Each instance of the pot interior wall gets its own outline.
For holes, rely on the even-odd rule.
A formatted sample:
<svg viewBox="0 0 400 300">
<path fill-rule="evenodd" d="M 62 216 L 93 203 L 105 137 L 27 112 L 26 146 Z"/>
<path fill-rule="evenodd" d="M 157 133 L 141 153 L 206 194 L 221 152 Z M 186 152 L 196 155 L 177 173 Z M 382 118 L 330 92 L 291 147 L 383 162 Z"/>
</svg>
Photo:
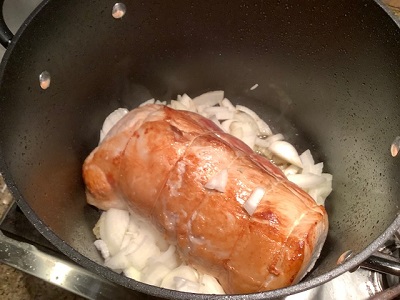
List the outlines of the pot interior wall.
<svg viewBox="0 0 400 300">
<path fill-rule="evenodd" d="M 398 28 L 379 6 L 371 1 L 173 1 L 125 1 L 128 13 L 118 21 L 110 15 L 114 1 L 71 1 L 50 1 L 24 31 L 3 62 L 4 74 L 1 84 L 0 121 L 1 154 L 7 167 L 6 175 L 20 201 L 25 201 L 46 225 L 64 241 L 85 256 L 95 261 L 101 261 L 93 245 L 94 237 L 91 232 L 98 216 L 97 210 L 85 204 L 84 189 L 80 173 L 82 162 L 98 142 L 99 130 L 106 115 L 120 106 L 132 108 L 151 97 L 167 100 L 185 92 L 193 97 L 207 90 L 223 89 L 233 102 L 250 106 L 303 150 L 311 148 L 320 160 L 326 162 L 326 170 L 334 175 L 334 190 L 326 205 L 330 220 L 329 236 L 318 264 L 310 276 L 316 276 L 333 269 L 340 254 L 346 250 L 361 251 L 382 233 L 395 220 L 399 203 L 399 160 L 390 156 L 390 144 L 399 133 L 400 57 L 400 33 Z M 38 76 L 44 69 L 51 73 L 51 84 L 48 90 L 40 90 Z M 248 90 L 256 83 L 260 86 L 252 91 Z"/>
</svg>

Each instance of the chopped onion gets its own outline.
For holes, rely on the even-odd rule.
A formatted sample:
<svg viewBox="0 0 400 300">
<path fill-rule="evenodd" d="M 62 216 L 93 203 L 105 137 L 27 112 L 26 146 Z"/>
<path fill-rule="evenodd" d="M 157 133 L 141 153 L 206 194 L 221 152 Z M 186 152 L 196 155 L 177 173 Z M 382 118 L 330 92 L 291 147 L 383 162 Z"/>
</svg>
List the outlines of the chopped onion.
<svg viewBox="0 0 400 300">
<path fill-rule="evenodd" d="M 255 112 L 248 108 L 244 106 L 240 105 L 236 105 L 236 109 L 245 113 L 252 117 L 257 124 L 260 132 L 268 135 L 272 135 L 272 132 L 270 128 L 265 121 L 262 120 Z"/>
<path fill-rule="evenodd" d="M 256 84 L 254 85 L 249 89 L 252 90 L 256 89 L 256 88 L 260 85 Z"/>
<path fill-rule="evenodd" d="M 286 177 L 287 176 L 297 174 L 300 172 L 300 168 L 296 167 L 298 166 L 291 165 L 289 166 L 283 170 L 283 171 Z"/>
<path fill-rule="evenodd" d="M 124 275 L 132 279 L 139 281 L 141 277 L 141 272 L 133 267 L 128 267 L 123 271 Z"/>
<path fill-rule="evenodd" d="M 121 251 L 115 255 L 110 257 L 110 258 L 105 260 L 105 266 L 119 273 L 121 273 L 123 269 L 129 268 L 130 264 L 125 253 Z"/>
<path fill-rule="evenodd" d="M 243 205 L 244 209 L 247 211 L 250 216 L 254 213 L 263 197 L 264 197 L 265 191 L 263 188 L 258 187 L 254 189 L 250 196 Z"/>
<path fill-rule="evenodd" d="M 225 293 L 218 281 L 213 277 L 207 274 L 204 274 L 200 275 L 200 282 L 201 286 L 199 292 L 199 293 L 208 294 L 225 294 Z"/>
<path fill-rule="evenodd" d="M 274 154 L 288 162 L 299 167 L 302 167 L 302 163 L 296 149 L 289 143 L 285 141 L 276 141 L 270 145 L 269 150 Z"/>
<path fill-rule="evenodd" d="M 220 106 L 225 107 L 230 111 L 235 112 L 236 110 L 235 106 L 231 103 L 231 101 L 226 98 L 225 98 L 220 102 Z"/>
<path fill-rule="evenodd" d="M 289 175 L 287 176 L 288 180 L 289 180 L 294 183 L 300 187 L 304 189 L 307 189 L 315 187 L 325 182 L 326 180 L 324 177 L 309 173 L 305 173 L 307 174 L 297 174 Z"/>
<path fill-rule="evenodd" d="M 184 94 L 179 101 L 180 102 L 187 107 L 189 111 L 196 112 L 197 112 L 196 106 L 191 98 L 186 94 Z"/>
<path fill-rule="evenodd" d="M 226 185 L 228 181 L 228 173 L 227 169 L 223 169 L 214 176 L 206 183 L 205 188 L 212 190 L 216 190 L 222 193 L 226 192 L 225 191 Z"/>
<path fill-rule="evenodd" d="M 262 139 L 258 137 L 256 139 L 255 144 L 260 147 L 269 148 L 274 142 L 278 141 L 282 141 L 284 140 L 284 136 L 283 135 L 279 133 L 279 134 L 272 135 L 266 138 L 267 139 Z"/>
<path fill-rule="evenodd" d="M 176 278 L 182 278 L 189 282 L 197 282 L 198 280 L 198 275 L 196 271 L 192 268 L 188 266 L 183 265 L 171 271 L 163 280 L 161 284 L 161 287 L 166 288 L 173 289 L 177 290 L 178 288 L 177 283 Z M 179 289 L 180 290 L 184 289 L 185 285 L 181 285 L 180 284 Z"/>
<path fill-rule="evenodd" d="M 309 149 L 305 151 L 300 155 L 300 159 L 302 163 L 303 171 L 303 172 L 307 173 L 314 164 L 314 160 L 310 150 Z"/>
<path fill-rule="evenodd" d="M 323 162 L 321 162 L 319 163 L 314 165 L 309 168 L 308 172 L 312 174 L 319 175 L 321 175 L 323 170 Z"/>
<path fill-rule="evenodd" d="M 155 99 L 153 98 L 151 99 L 150 99 L 140 104 L 139 107 L 140 107 L 150 104 L 154 104 L 155 103 Z"/>
<path fill-rule="evenodd" d="M 146 236 L 137 248 L 132 252 L 125 256 L 127 257 L 129 261 L 131 266 L 135 267 L 136 269 L 141 270 L 145 267 L 148 259 L 153 256 L 157 256 L 160 255 L 160 250 L 150 238 Z"/>
<path fill-rule="evenodd" d="M 209 117 L 214 116 L 219 120 L 225 120 L 232 119 L 234 116 L 234 112 L 230 111 L 228 108 L 222 107 L 207 107 L 209 108 L 205 108 L 203 112 L 204 116 Z"/>
<path fill-rule="evenodd" d="M 118 252 L 121 247 L 123 239 L 129 223 L 129 212 L 124 210 L 116 209 L 112 208 L 105 212 L 105 216 L 103 226 L 100 227 L 100 234 L 101 238 L 108 246 L 109 251 L 110 255 L 114 255 Z"/>
<path fill-rule="evenodd" d="M 161 262 L 162 263 L 172 270 L 173 269 L 177 267 L 179 265 L 176 254 L 176 249 L 174 245 L 170 245 L 168 249 L 164 252 L 157 256 L 150 257 L 148 260 L 149 265 L 154 263 Z"/>
<path fill-rule="evenodd" d="M 100 139 L 99 143 L 101 143 L 107 134 L 116 123 L 126 115 L 129 111 L 125 108 L 119 108 L 115 110 L 115 111 L 108 115 L 103 124 L 102 128 L 100 132 Z"/>
<path fill-rule="evenodd" d="M 141 281 L 148 284 L 158 286 L 160 286 L 163 280 L 171 271 L 167 266 L 160 262 L 156 262 L 156 263 L 150 265 L 146 267 L 143 271 L 141 275 Z"/>
<path fill-rule="evenodd" d="M 98 251 L 100 251 L 101 254 L 104 259 L 108 259 L 110 257 L 110 253 L 107 244 L 102 240 L 96 240 L 94 243 L 94 244 Z"/>
<path fill-rule="evenodd" d="M 171 100 L 171 104 L 170 105 L 173 109 L 180 110 L 189 110 L 189 107 L 186 106 L 180 102 L 175 100 Z"/>
<path fill-rule="evenodd" d="M 196 106 L 206 105 L 209 106 L 213 106 L 217 104 L 224 99 L 224 91 L 212 91 L 200 95 L 194 98 L 193 101 Z"/>
</svg>

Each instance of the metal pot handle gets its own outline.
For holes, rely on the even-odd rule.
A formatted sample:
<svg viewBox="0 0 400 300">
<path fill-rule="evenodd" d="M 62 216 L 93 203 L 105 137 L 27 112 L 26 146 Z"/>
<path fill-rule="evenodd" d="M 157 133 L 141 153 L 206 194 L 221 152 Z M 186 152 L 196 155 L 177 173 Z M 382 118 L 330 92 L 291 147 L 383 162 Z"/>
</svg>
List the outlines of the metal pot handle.
<svg viewBox="0 0 400 300">
<path fill-rule="evenodd" d="M 4 0 L 0 0 L 0 41 L 1 45 L 5 48 L 7 48 L 9 44 L 10 44 L 13 37 L 13 33 L 10 30 L 6 24 L 4 19 L 3 10 Z"/>
</svg>

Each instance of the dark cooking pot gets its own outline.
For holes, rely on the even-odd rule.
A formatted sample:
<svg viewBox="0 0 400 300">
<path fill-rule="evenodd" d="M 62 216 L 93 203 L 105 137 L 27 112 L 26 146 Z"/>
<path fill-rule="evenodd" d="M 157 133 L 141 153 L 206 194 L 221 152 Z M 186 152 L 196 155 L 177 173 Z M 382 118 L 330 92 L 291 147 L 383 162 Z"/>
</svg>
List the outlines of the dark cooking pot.
<svg viewBox="0 0 400 300">
<path fill-rule="evenodd" d="M 101 266 L 101 259 L 93 244 L 92 229 L 100 213 L 86 204 L 81 174 L 81 163 L 98 142 L 99 130 L 106 115 L 120 106 L 132 108 L 151 96 L 164 100 L 186 92 L 193 96 L 208 90 L 223 89 L 233 102 L 248 105 L 286 134 L 302 151 L 311 147 L 334 177 L 334 191 L 328 199 L 326 205 L 330 220 L 330 231 L 321 256 L 315 268 L 301 283 L 287 288 L 248 296 L 219 296 L 218 299 L 266 299 L 296 293 L 323 283 L 361 263 L 399 228 L 400 160 L 390 156 L 390 144 L 400 132 L 400 30 L 378 1 L 357 0 L 307 1 L 272 0 L 266 1 L 125 1 L 127 12 L 123 19 L 114 19 L 110 13 L 116 1 L 106 0 L 46 0 L 34 11 L 9 44 L 1 66 L 0 101 L 0 169 L 21 209 L 40 232 L 64 253 L 85 267 L 117 283 L 143 293 L 167 298 L 202 299 L 209 297 L 170 291 L 140 283 L 117 274 Z M 44 71 L 50 72 L 51 86 L 44 91 L 39 84 L 39 75 Z M 337 266 L 336 260 L 347 249 L 357 254 L 343 265 Z M 256 83 L 260 85 L 255 91 L 248 90 Z"/>
</svg>

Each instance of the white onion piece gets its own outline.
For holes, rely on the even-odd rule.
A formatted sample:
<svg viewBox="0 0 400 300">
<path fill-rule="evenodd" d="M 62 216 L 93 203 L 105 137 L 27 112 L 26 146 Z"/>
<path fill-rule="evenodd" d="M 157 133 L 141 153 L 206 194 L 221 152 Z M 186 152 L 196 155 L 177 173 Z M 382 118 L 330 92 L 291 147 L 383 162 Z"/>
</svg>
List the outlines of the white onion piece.
<svg viewBox="0 0 400 300">
<path fill-rule="evenodd" d="M 129 111 L 125 108 L 119 108 L 117 109 L 107 116 L 103 124 L 102 128 L 100 132 L 100 139 L 99 143 L 101 143 L 107 134 L 116 123 L 126 115 Z"/>
<path fill-rule="evenodd" d="M 168 249 L 164 252 L 157 256 L 150 257 L 147 262 L 150 265 L 156 263 L 162 263 L 172 270 L 173 269 L 177 267 L 178 267 L 179 263 L 176 254 L 176 249 L 174 245 L 170 245 Z"/>
<path fill-rule="evenodd" d="M 300 172 L 300 168 L 296 166 L 292 165 L 289 166 L 283 170 L 283 171 L 285 175 L 285 176 L 297 174 Z"/>
<path fill-rule="evenodd" d="M 302 163 L 298 154 L 295 148 L 289 143 L 285 141 L 276 141 L 270 145 L 269 150 L 274 154 L 286 161 L 296 166 L 301 167 L 302 167 Z"/>
<path fill-rule="evenodd" d="M 122 270 L 128 268 L 130 265 L 130 263 L 127 257 L 123 251 L 122 251 L 106 260 L 104 265 L 109 268 L 119 273 L 121 273 Z"/>
<path fill-rule="evenodd" d="M 236 122 L 232 122 L 229 127 L 229 133 L 237 138 L 241 140 L 243 137 L 243 124 L 244 123 L 235 121 Z"/>
<path fill-rule="evenodd" d="M 235 106 L 231 103 L 231 101 L 226 98 L 225 98 L 220 102 L 220 106 L 227 108 L 229 111 L 233 112 L 237 111 L 236 110 Z"/>
<path fill-rule="evenodd" d="M 193 101 L 196 106 L 204 105 L 213 106 L 217 104 L 224 99 L 224 91 L 212 91 L 200 95 L 194 98 Z"/>
<path fill-rule="evenodd" d="M 165 101 L 156 100 L 155 103 L 156 104 L 163 105 L 167 105 L 167 102 Z"/>
<path fill-rule="evenodd" d="M 142 270 L 146 265 L 147 261 L 150 257 L 160 255 L 160 249 L 159 249 L 151 238 L 147 236 L 145 236 L 141 243 L 139 245 L 135 250 L 128 254 L 126 256 L 129 261 L 130 265 L 134 267 L 139 270 Z"/>
<path fill-rule="evenodd" d="M 321 162 L 319 163 L 314 165 L 309 168 L 309 173 L 317 175 L 321 175 L 323 170 L 323 162 Z"/>
<path fill-rule="evenodd" d="M 252 90 L 256 89 L 259 85 L 257 84 L 255 84 L 249 89 Z"/>
<path fill-rule="evenodd" d="M 253 133 L 257 134 L 259 133 L 259 129 L 257 124 L 253 118 L 249 115 L 243 112 L 237 111 L 234 116 L 234 120 L 240 121 L 240 123 L 247 124 L 252 132 Z"/>
<path fill-rule="evenodd" d="M 153 98 L 151 99 L 150 99 L 140 104 L 139 107 L 140 107 L 150 104 L 154 104 L 155 103 L 155 99 Z"/>
<path fill-rule="evenodd" d="M 177 284 L 175 277 L 182 278 L 189 281 L 196 282 L 198 281 L 198 275 L 196 271 L 192 268 L 188 266 L 182 265 L 168 273 L 162 281 L 161 286 L 161 287 L 166 288 L 173 289 L 177 289 L 176 283 Z"/>
<path fill-rule="evenodd" d="M 244 209 L 247 211 L 250 216 L 254 213 L 263 197 L 264 197 L 265 191 L 263 188 L 258 187 L 254 189 L 250 196 L 245 202 L 243 205 Z"/>
<path fill-rule="evenodd" d="M 94 244 L 98 251 L 100 251 L 101 254 L 104 259 L 108 259 L 110 257 L 110 253 L 107 244 L 102 240 L 96 240 L 94 243 Z"/>
<path fill-rule="evenodd" d="M 141 275 L 140 281 L 141 281 L 148 284 L 156 286 L 160 286 L 163 280 L 171 271 L 167 266 L 160 262 L 157 262 L 146 267 L 143 271 Z"/>
<path fill-rule="evenodd" d="M 223 169 L 214 176 L 206 183 L 205 188 L 212 190 L 216 190 L 222 193 L 226 192 L 225 191 L 226 185 L 228 181 L 228 173 L 227 169 Z"/>
<path fill-rule="evenodd" d="M 191 281 L 181 277 L 176 277 L 178 276 L 174 277 L 175 289 L 178 291 L 190 293 L 198 293 L 201 287 L 201 285 L 200 283 Z"/>
<path fill-rule="evenodd" d="M 228 110 L 230 109 L 223 107 L 213 106 L 215 107 L 209 107 L 204 109 L 203 112 L 207 117 L 215 116 L 218 120 L 223 120 L 232 119 L 234 116 L 234 112 Z"/>
<path fill-rule="evenodd" d="M 262 139 L 257 137 L 255 144 L 260 147 L 269 148 L 274 142 L 278 141 L 282 141 L 284 140 L 284 136 L 283 135 L 279 133 L 279 134 L 272 135 L 266 138 L 267 139 Z"/>
<path fill-rule="evenodd" d="M 310 150 L 309 149 L 305 151 L 300 155 L 300 159 L 302 163 L 303 171 L 304 173 L 308 173 L 313 165 L 314 165 L 314 160 Z"/>
<path fill-rule="evenodd" d="M 100 233 L 101 239 L 107 244 L 111 256 L 115 255 L 121 247 L 123 239 L 128 227 L 129 221 L 129 212 L 124 210 L 116 209 L 111 208 L 105 214 L 104 222 L 100 228 Z"/>
<path fill-rule="evenodd" d="M 123 271 L 124 275 L 128 277 L 137 281 L 139 281 L 141 277 L 141 272 L 135 268 L 133 267 L 129 267 L 124 270 Z"/>
<path fill-rule="evenodd" d="M 202 274 L 200 277 L 200 282 L 201 286 L 199 292 L 199 293 L 208 294 L 225 294 L 225 293 L 222 287 L 217 280 L 213 277 L 207 274 Z"/>
<path fill-rule="evenodd" d="M 237 122 L 235 120 L 231 119 L 227 120 L 226 120 L 221 123 L 221 128 L 225 131 L 223 132 L 230 133 L 230 126 L 233 122 Z"/>
<path fill-rule="evenodd" d="M 182 95 L 181 99 L 177 100 L 187 107 L 189 111 L 196 112 L 197 112 L 196 106 L 191 98 L 185 93 L 186 94 Z"/>
<path fill-rule="evenodd" d="M 236 109 L 245 113 L 252 117 L 258 126 L 260 132 L 268 135 L 272 135 L 272 132 L 270 128 L 267 123 L 260 118 L 255 112 L 248 108 L 244 106 L 240 105 L 236 105 Z"/>
<path fill-rule="evenodd" d="M 307 174 L 298 174 L 288 175 L 287 178 L 290 181 L 294 183 L 300 187 L 304 189 L 309 189 L 317 186 L 325 182 L 326 180 L 324 177 L 309 173 L 305 173 Z"/>
<path fill-rule="evenodd" d="M 180 102 L 176 100 L 171 100 L 171 104 L 169 105 L 167 105 L 176 110 L 188 110 L 188 107 L 187 107 L 183 104 Z"/>
</svg>

